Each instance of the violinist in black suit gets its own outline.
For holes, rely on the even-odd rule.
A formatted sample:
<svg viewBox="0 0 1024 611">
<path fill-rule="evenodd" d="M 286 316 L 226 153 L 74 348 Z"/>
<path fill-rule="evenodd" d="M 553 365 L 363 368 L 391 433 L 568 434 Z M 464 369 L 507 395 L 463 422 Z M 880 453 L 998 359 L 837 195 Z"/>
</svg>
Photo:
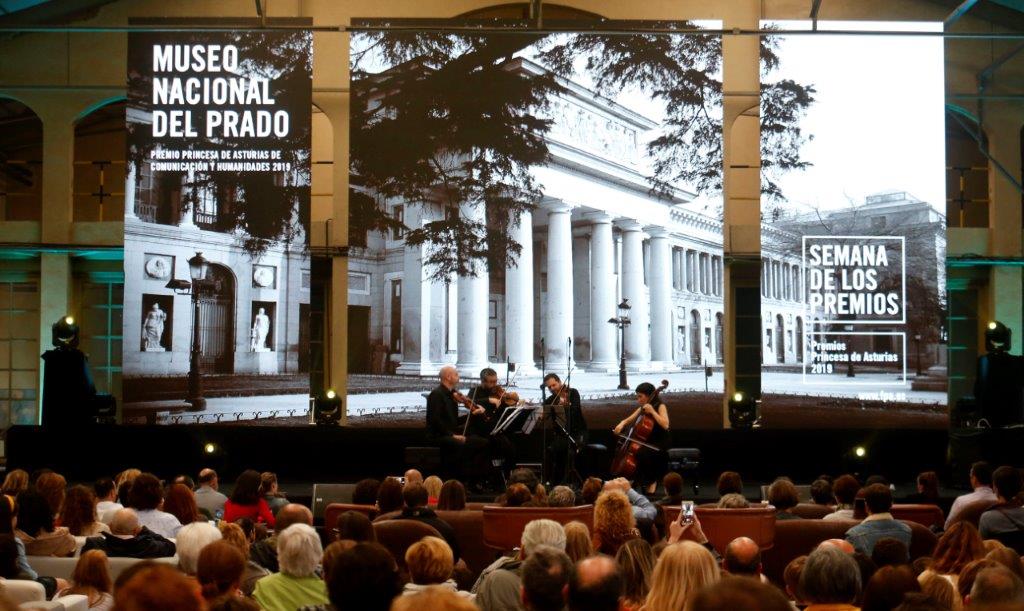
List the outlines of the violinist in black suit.
<svg viewBox="0 0 1024 611">
<path fill-rule="evenodd" d="M 544 400 L 546 422 L 550 423 L 548 442 L 549 481 L 566 481 L 569 475 L 567 458 L 570 450 L 576 455 L 585 444 L 588 430 L 581 406 L 581 400 L 578 390 L 565 385 L 557 374 L 549 373 L 544 376 L 544 383 L 551 394 Z"/>
<path fill-rule="evenodd" d="M 510 396 L 498 384 L 497 372 L 489 367 L 481 370 L 479 385 L 469 390 L 467 397 L 477 406 L 483 408 L 483 413 L 473 412 L 469 417 L 468 431 L 472 434 L 488 439 L 490 458 L 501 460 L 502 470 L 507 478 L 515 464 L 515 447 L 507 435 L 503 433 L 494 435 L 491 434 L 506 404 L 505 400 Z"/>
<path fill-rule="evenodd" d="M 427 397 L 426 423 L 428 439 L 437 443 L 440 448 L 442 466 L 446 473 L 456 474 L 464 479 L 478 477 L 486 471 L 486 454 L 488 443 L 487 439 L 474 435 L 467 435 L 458 419 L 458 400 L 465 400 L 456 390 L 459 380 L 458 370 L 454 366 L 448 365 L 441 368 L 439 373 L 440 383 Z M 479 406 L 474 406 L 470 413 L 474 415 L 482 414 L 485 410 Z"/>
</svg>

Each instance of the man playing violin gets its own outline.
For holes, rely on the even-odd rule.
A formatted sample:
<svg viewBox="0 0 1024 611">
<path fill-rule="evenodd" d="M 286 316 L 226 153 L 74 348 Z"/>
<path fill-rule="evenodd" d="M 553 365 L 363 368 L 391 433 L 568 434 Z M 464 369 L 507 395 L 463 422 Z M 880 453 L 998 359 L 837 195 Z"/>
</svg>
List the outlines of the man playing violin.
<svg viewBox="0 0 1024 611">
<path fill-rule="evenodd" d="M 667 407 L 655 393 L 655 386 L 647 381 L 636 386 L 636 401 L 639 406 L 613 428 L 613 432 L 617 435 L 629 434 L 629 429 L 643 415 L 651 416 L 655 425 L 645 443 L 648 447 L 642 447 L 637 456 L 637 471 L 636 476 L 638 488 L 643 487 L 649 495 L 654 492 L 658 481 L 667 469 L 667 450 L 671 447 L 670 424 Z"/>
<path fill-rule="evenodd" d="M 442 466 L 446 472 L 459 476 L 466 480 L 479 478 L 486 473 L 487 439 L 474 435 L 467 435 L 458 420 L 458 402 L 463 401 L 470 403 L 456 390 L 459 382 L 459 372 L 454 366 L 446 365 L 439 372 L 440 384 L 427 396 L 426 424 L 428 438 L 436 442 L 440 447 Z M 484 407 L 474 406 L 471 411 L 472 416 L 485 413 Z"/>
<path fill-rule="evenodd" d="M 564 384 L 556 373 L 547 373 L 542 380 L 551 394 L 544 400 L 544 406 L 551 406 L 546 409 L 546 420 L 550 419 L 553 434 L 549 434 L 548 453 L 549 471 L 547 475 L 549 481 L 563 482 L 568 479 L 567 453 L 570 447 L 577 454 L 586 442 L 587 427 L 581 407 L 581 399 L 578 391 Z"/>
<path fill-rule="evenodd" d="M 467 431 L 471 435 L 475 435 L 488 440 L 491 457 L 502 460 L 502 470 L 507 476 L 515 464 L 515 448 L 508 436 L 503 433 L 496 435 L 491 434 L 505 406 L 510 404 L 505 400 L 511 397 L 499 384 L 496 370 L 488 367 L 481 370 L 479 384 L 468 392 L 467 397 L 484 412 L 475 410 L 469 415 Z"/>
</svg>

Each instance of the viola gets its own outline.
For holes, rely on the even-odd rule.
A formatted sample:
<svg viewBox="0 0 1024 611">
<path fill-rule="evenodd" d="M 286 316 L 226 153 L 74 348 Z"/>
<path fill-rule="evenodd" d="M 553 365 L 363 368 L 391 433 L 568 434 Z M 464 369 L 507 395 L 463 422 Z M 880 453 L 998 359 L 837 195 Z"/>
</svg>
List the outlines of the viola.
<svg viewBox="0 0 1024 611">
<path fill-rule="evenodd" d="M 638 469 L 637 456 L 644 448 L 656 450 L 661 449 L 650 445 L 647 441 L 657 425 L 652 415 L 641 409 L 637 417 L 630 425 L 624 434 L 619 434 L 621 439 L 610 469 L 612 477 L 624 477 L 628 479 L 633 477 Z M 649 402 L 653 402 L 669 384 L 668 380 L 662 380 L 661 385 L 656 388 L 649 398 Z"/>
</svg>

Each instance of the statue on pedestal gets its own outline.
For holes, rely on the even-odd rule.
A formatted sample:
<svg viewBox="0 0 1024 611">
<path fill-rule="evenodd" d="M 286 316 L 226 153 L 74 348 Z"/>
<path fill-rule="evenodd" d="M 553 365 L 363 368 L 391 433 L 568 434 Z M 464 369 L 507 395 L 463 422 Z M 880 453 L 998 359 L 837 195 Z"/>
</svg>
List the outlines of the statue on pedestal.
<svg viewBox="0 0 1024 611">
<path fill-rule="evenodd" d="M 143 323 L 142 330 L 143 350 L 147 352 L 165 352 L 166 350 L 160 343 L 163 335 L 165 322 L 167 317 L 166 313 L 160 308 L 159 303 L 154 302 Z"/>
<path fill-rule="evenodd" d="M 269 352 L 270 348 L 266 346 L 266 342 L 270 328 L 270 320 L 265 312 L 265 308 L 260 307 L 255 316 L 251 332 L 251 352 Z"/>
</svg>

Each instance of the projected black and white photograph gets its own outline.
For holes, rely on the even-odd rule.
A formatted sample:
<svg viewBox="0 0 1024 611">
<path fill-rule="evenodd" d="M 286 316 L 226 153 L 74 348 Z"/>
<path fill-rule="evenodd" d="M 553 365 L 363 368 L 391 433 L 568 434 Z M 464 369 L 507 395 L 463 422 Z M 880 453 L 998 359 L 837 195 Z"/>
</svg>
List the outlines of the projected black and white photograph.
<svg viewBox="0 0 1024 611">
<path fill-rule="evenodd" d="M 861 37 L 838 34 L 815 36 L 772 36 L 767 39 L 774 61 L 762 61 L 762 150 L 785 138 L 800 150 L 800 163 L 764 163 L 762 175 L 762 379 L 764 426 L 774 426 L 767 414 L 785 412 L 802 413 L 808 426 L 848 426 L 855 415 L 871 414 L 872 426 L 947 427 L 947 390 L 945 260 L 946 197 L 943 88 L 943 45 L 940 37 L 874 35 L 868 45 Z M 781 97 L 794 97 L 792 82 L 805 85 L 796 133 L 777 130 L 773 105 Z M 934 31 L 941 23 L 819 23 L 819 29 Z M 768 24 L 790 30 L 811 27 L 806 23 Z"/>
<path fill-rule="evenodd" d="M 437 386 L 442 367 L 457 367 L 462 390 L 478 384 L 482 370 L 491 369 L 503 390 L 529 403 L 542 400 L 542 374 L 553 373 L 581 394 L 588 426 L 609 429 L 629 412 L 638 383 L 669 381 L 665 394 L 680 425 L 720 427 L 723 383 L 723 273 L 721 203 L 721 39 L 713 35 L 490 34 L 475 36 L 366 32 L 351 37 L 351 173 L 348 290 L 349 344 L 348 415 L 386 419 L 396 411 L 422 424 L 425 392 Z M 665 27 L 693 28 L 695 23 L 675 23 Z"/>
<path fill-rule="evenodd" d="M 305 415 L 309 404 L 309 332 L 310 274 L 308 232 L 310 211 L 311 33 L 302 31 L 219 33 L 132 33 L 128 45 L 128 167 L 125 199 L 123 389 L 125 422 L 186 424 L 250 420 L 261 417 Z"/>
</svg>

